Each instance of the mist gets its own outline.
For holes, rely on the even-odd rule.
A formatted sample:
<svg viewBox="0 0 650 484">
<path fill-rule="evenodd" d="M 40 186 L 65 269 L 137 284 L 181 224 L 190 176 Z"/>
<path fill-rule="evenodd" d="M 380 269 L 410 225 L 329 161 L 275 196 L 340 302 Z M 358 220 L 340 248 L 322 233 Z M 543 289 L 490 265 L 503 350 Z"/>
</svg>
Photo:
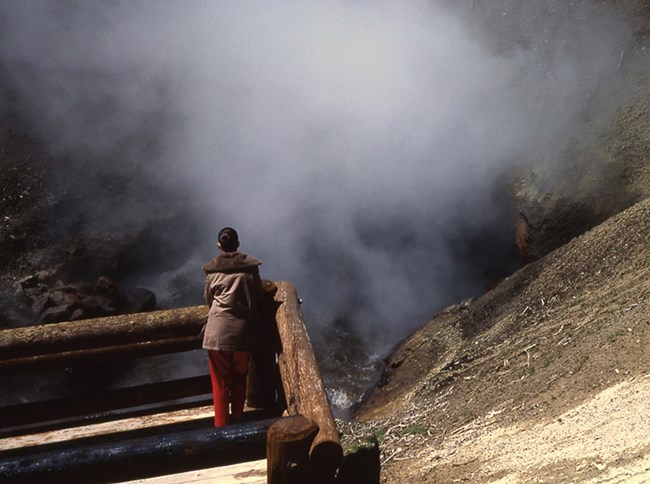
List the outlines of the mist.
<svg viewBox="0 0 650 484">
<path fill-rule="evenodd" d="M 562 154 L 585 127 L 585 111 L 595 98 L 611 99 L 621 48 L 627 37 L 625 22 L 599 3 L 552 0 L 535 2 L 423 1 L 383 2 L 357 1 L 307 2 L 37 1 L 0 1 L 0 73 L 3 90 L 57 159 L 67 159 L 75 169 L 55 176 L 74 177 L 80 200 L 77 208 L 89 230 L 139 230 L 156 221 L 163 244 L 175 245 L 173 260 L 151 265 L 137 277 L 165 299 L 174 284 L 184 284 L 194 296 L 173 299 L 173 304 L 201 304 L 202 264 L 214 255 L 216 233 L 225 224 L 238 228 L 243 250 L 263 259 L 262 277 L 290 281 L 297 287 L 308 323 L 319 326 L 344 317 L 359 333 L 385 348 L 422 324 L 444 306 L 481 293 L 487 283 L 509 274 L 518 265 L 512 252 L 514 213 L 510 190 L 519 168 L 541 164 L 553 171 L 562 163 Z M 125 189 L 105 181 L 126 177 L 142 189 Z"/>
</svg>

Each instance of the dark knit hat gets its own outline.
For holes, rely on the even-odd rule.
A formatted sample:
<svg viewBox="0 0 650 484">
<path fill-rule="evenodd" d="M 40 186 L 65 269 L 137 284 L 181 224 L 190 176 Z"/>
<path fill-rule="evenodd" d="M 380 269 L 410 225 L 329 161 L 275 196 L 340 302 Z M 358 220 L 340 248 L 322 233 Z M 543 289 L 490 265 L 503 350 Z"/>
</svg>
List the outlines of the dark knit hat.
<svg viewBox="0 0 650 484">
<path fill-rule="evenodd" d="M 224 227 L 219 231 L 218 240 L 221 249 L 227 252 L 231 252 L 236 251 L 239 245 L 238 232 L 237 234 L 236 230 L 230 227 Z"/>
</svg>

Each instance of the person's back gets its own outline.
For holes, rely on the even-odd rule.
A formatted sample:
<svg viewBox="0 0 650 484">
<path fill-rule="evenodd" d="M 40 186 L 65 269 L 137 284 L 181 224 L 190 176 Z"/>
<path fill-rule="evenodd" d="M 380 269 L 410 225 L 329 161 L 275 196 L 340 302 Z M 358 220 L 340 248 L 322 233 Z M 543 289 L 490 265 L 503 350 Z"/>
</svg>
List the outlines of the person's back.
<svg viewBox="0 0 650 484">
<path fill-rule="evenodd" d="M 202 348 L 210 350 L 251 351 L 257 348 L 259 335 L 256 327 L 259 319 L 259 300 L 261 288 L 261 283 L 258 266 L 262 263 L 257 259 L 240 252 L 224 252 L 203 267 L 206 274 L 204 295 L 210 311 Z"/>
<path fill-rule="evenodd" d="M 203 339 L 203 348 L 208 350 L 215 408 L 215 426 L 219 427 L 228 424 L 228 407 L 231 409 L 230 421 L 238 421 L 242 416 L 246 393 L 246 378 L 250 353 L 259 346 L 259 303 L 262 290 L 259 268 L 261 261 L 238 251 L 239 241 L 237 232 L 228 226 L 219 231 L 218 246 L 223 252 L 206 264 L 203 268 L 206 274 L 204 296 L 210 308 Z"/>
</svg>

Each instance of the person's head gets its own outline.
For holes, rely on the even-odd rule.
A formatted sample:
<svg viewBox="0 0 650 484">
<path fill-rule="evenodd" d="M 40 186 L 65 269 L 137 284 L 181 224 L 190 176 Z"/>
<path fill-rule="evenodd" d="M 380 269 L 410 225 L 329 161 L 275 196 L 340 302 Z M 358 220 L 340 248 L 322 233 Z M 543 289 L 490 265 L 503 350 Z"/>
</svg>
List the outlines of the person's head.
<svg viewBox="0 0 650 484">
<path fill-rule="evenodd" d="M 239 244 L 238 234 L 237 234 L 236 230 L 230 227 L 224 227 L 219 231 L 218 238 L 217 246 L 225 252 L 234 252 L 238 250 Z"/>
</svg>

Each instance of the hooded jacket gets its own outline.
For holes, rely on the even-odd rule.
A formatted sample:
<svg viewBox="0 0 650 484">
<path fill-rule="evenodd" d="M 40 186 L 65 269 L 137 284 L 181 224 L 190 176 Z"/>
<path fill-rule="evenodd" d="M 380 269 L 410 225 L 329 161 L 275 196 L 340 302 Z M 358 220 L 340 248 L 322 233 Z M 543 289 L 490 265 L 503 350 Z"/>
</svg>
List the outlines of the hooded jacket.
<svg viewBox="0 0 650 484">
<path fill-rule="evenodd" d="M 206 274 L 204 293 L 206 303 L 210 308 L 203 340 L 203 348 L 209 350 L 234 351 L 253 351 L 259 347 L 259 304 L 261 300 L 262 287 L 259 272 L 260 260 L 240 252 L 223 252 L 202 267 Z"/>
</svg>

